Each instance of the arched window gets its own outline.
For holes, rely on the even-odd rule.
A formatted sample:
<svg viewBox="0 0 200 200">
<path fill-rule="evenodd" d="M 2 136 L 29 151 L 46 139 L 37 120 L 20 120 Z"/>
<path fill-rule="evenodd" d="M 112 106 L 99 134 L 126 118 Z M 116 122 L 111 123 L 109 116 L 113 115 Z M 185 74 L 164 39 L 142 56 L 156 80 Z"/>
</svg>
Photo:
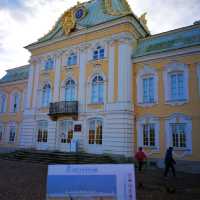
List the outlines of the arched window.
<svg viewBox="0 0 200 200">
<path fill-rule="evenodd" d="M 65 101 L 74 101 L 75 99 L 75 92 L 76 86 L 75 85 L 75 81 L 71 79 L 70 79 L 66 82 L 65 89 Z"/>
<path fill-rule="evenodd" d="M 94 50 L 93 55 L 93 59 L 96 60 L 103 59 L 105 55 L 105 51 L 104 48 L 103 48 L 100 46 L 99 46 Z"/>
<path fill-rule="evenodd" d="M 101 119 L 92 119 L 90 121 L 89 119 L 89 124 L 88 143 L 91 144 L 96 144 L 101 145 L 103 143 L 102 140 L 103 130 L 102 132 L 103 123 Z"/>
<path fill-rule="evenodd" d="M 94 77 L 92 81 L 92 86 L 91 101 L 93 103 L 103 103 L 104 101 L 104 97 L 103 99 L 104 93 L 104 81 L 102 77 L 103 76 L 98 75 Z"/>
<path fill-rule="evenodd" d="M 50 84 L 45 84 L 42 90 L 42 106 L 44 107 L 48 107 L 51 100 L 51 88 Z"/>
<path fill-rule="evenodd" d="M 6 112 L 6 95 L 4 94 L 0 94 L 0 113 Z"/>
<path fill-rule="evenodd" d="M 45 62 L 44 68 L 46 69 L 44 70 L 49 70 L 53 68 L 53 66 L 54 62 L 52 58 L 49 57 Z"/>
<path fill-rule="evenodd" d="M 75 53 L 71 53 L 69 57 L 68 56 L 67 65 L 69 66 L 78 64 L 77 63 L 77 55 Z"/>
<path fill-rule="evenodd" d="M 13 113 L 19 112 L 20 106 L 20 94 L 17 92 L 16 92 L 12 94 L 11 99 L 11 112 L 15 112 Z"/>
</svg>

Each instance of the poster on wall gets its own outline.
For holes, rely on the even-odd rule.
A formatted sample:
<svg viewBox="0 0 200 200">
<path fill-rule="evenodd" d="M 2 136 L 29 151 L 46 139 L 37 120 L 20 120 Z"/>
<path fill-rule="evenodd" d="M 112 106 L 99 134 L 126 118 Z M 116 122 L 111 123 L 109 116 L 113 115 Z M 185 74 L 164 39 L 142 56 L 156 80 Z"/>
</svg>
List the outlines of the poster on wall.
<svg viewBox="0 0 200 200">
<path fill-rule="evenodd" d="M 48 165 L 47 190 L 47 200 L 136 200 L 135 185 L 135 181 L 134 164 L 102 164 L 98 165 Z"/>
</svg>

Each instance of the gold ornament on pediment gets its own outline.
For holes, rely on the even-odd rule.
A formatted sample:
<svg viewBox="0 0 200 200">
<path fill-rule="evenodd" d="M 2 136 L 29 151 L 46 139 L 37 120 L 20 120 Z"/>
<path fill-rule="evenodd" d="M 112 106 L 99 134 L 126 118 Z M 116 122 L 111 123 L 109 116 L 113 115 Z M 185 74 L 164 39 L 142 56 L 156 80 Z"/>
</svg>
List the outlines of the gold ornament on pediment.
<svg viewBox="0 0 200 200">
<path fill-rule="evenodd" d="M 61 19 L 62 27 L 65 34 L 67 35 L 75 28 L 76 22 L 74 16 L 74 9 L 69 9 L 71 10 L 66 11 L 63 15 Z"/>
</svg>

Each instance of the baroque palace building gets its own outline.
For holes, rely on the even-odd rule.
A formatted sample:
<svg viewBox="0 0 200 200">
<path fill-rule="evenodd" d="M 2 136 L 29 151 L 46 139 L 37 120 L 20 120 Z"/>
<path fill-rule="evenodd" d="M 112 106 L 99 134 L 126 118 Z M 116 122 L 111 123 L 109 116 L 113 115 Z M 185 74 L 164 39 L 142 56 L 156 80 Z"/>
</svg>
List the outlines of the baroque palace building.
<svg viewBox="0 0 200 200">
<path fill-rule="evenodd" d="M 177 159 L 187 161 L 200 161 L 200 42 L 200 22 L 196 22 L 190 26 L 154 35 L 151 35 L 148 29 L 145 14 L 138 18 L 132 12 L 126 0 L 92 0 L 84 3 L 79 3 L 65 12 L 58 20 L 52 30 L 36 42 L 24 47 L 31 52 L 30 65 L 8 70 L 6 75 L 0 81 L 0 146 L 8 148 L 29 148 L 33 149 L 69 152 L 71 141 L 76 141 L 78 145 L 78 151 L 97 154 L 103 154 L 120 155 L 132 158 L 138 146 L 142 146 L 151 158 L 158 159 L 163 159 L 166 148 L 173 145 Z"/>
</svg>

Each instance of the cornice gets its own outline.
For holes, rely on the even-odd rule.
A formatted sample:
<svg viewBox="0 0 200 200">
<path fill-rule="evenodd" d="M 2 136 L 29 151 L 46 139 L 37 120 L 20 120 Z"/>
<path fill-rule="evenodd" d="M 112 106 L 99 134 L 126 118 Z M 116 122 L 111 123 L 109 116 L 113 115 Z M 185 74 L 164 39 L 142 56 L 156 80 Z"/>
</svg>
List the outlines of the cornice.
<svg viewBox="0 0 200 200">
<path fill-rule="evenodd" d="M 71 40 L 77 37 L 90 33 L 116 26 L 122 24 L 131 24 L 135 30 L 135 33 L 132 33 L 135 38 L 137 39 L 141 37 L 145 37 L 147 34 L 142 28 L 138 26 L 139 24 L 136 19 L 132 16 L 126 16 L 119 19 L 110 21 L 103 24 L 98 25 L 93 27 L 76 32 L 68 36 L 64 36 L 60 38 L 54 40 L 41 43 L 37 44 L 39 43 L 34 44 L 34 43 L 27 46 L 25 48 L 29 50 L 32 50 L 50 45 L 55 43 L 60 42 L 64 40 Z"/>
<path fill-rule="evenodd" d="M 173 57 L 176 56 L 176 57 L 179 56 L 191 55 L 200 54 L 200 45 L 196 45 L 196 46 L 189 47 L 185 47 L 180 49 L 175 49 L 167 50 L 162 52 L 158 52 L 147 55 L 136 57 L 134 58 L 133 56 L 132 60 L 133 64 L 135 64 L 141 62 L 151 61 L 160 59 Z"/>
</svg>

